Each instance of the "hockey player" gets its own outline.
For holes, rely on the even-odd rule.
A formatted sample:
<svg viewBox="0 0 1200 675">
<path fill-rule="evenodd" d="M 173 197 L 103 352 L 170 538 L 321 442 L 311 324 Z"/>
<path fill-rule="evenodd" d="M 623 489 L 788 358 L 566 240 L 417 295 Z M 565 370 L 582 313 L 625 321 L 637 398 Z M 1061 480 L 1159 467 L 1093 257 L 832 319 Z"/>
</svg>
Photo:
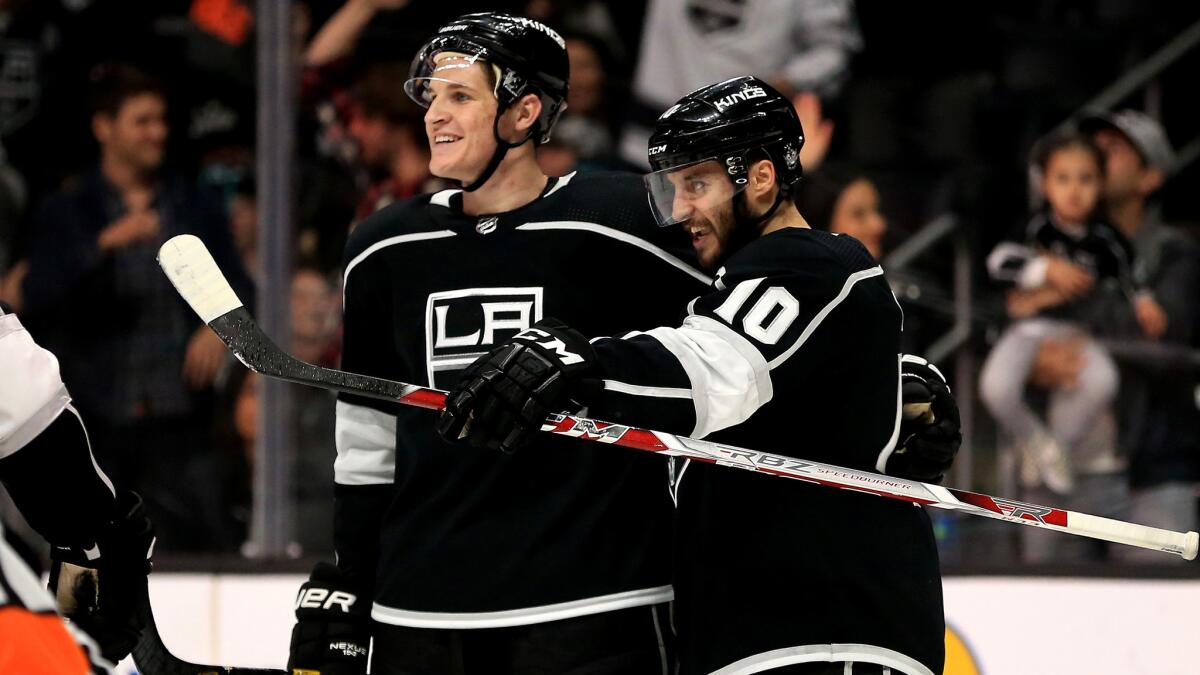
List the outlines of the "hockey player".
<svg viewBox="0 0 1200 675">
<path fill-rule="evenodd" d="M 469 368 L 462 384 L 452 391 L 438 425 L 442 435 L 512 452 L 536 435 L 547 413 L 586 405 L 590 416 L 859 468 L 906 475 L 949 464 L 942 451 L 958 447 L 953 400 L 942 390 L 929 433 L 943 442 L 911 443 L 908 434 L 929 420 L 902 423 L 900 334 L 903 315 L 878 266 L 863 246 L 851 238 L 810 229 L 794 205 L 791 193 L 800 176 L 801 128 L 790 103 L 762 80 L 743 76 L 689 93 L 660 117 L 647 152 L 654 170 L 645 180 L 658 221 L 684 227 L 703 265 L 717 271 L 713 290 L 688 304 L 682 324 L 592 341 L 560 322 L 546 320 L 500 345 Z M 944 624 L 937 553 L 928 516 L 913 504 L 710 465 L 684 462 L 676 471 L 675 610 L 682 673 L 941 673 Z M 945 390 L 935 370 L 921 366 L 929 385 Z"/>
<path fill-rule="evenodd" d="M 575 449 L 570 439 L 540 438 L 519 455 L 509 457 L 449 444 L 436 437 L 428 413 L 343 394 L 337 404 L 335 542 L 339 565 L 319 567 L 301 593 L 289 667 L 336 673 L 365 671 L 368 633 L 374 633 L 371 673 L 662 673 L 668 666 L 670 506 L 665 465 L 652 456 L 615 454 L 607 447 Z M 345 257 L 344 369 L 447 388 L 473 359 L 552 313 L 596 334 L 616 333 L 659 321 L 706 288 L 710 279 L 678 256 L 691 256 L 685 238 L 655 226 L 639 176 L 608 173 L 546 177 L 537 166 L 534 148 L 547 139 L 567 97 L 568 62 L 562 37 L 540 22 L 491 12 L 463 17 L 441 28 L 416 57 L 405 90 L 424 107 L 432 173 L 463 186 L 393 204 L 360 223 L 352 235 Z"/>
<path fill-rule="evenodd" d="M 34 342 L 16 317 L 0 302 L 0 446 L 0 479 L 29 523 L 52 543 L 50 585 L 62 614 L 71 621 L 66 626 L 56 614 L 54 601 L 19 557 L 0 540 L 0 672 L 25 674 L 109 672 L 114 664 L 128 654 L 139 636 L 153 534 L 136 493 L 117 491 L 92 458 L 85 430 L 60 377 L 57 359 Z"/>
</svg>

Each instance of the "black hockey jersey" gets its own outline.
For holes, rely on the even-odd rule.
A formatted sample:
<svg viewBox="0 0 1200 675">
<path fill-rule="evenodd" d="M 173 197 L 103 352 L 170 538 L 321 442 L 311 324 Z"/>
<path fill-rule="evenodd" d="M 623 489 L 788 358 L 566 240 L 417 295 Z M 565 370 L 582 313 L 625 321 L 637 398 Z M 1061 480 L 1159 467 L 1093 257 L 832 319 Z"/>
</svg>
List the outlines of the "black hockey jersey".
<svg viewBox="0 0 1200 675">
<path fill-rule="evenodd" d="M 880 269 L 858 241 L 820 231 L 787 228 L 761 237 L 733 255 L 718 275 L 715 291 L 692 302 L 680 326 L 596 341 L 606 387 L 588 411 L 595 417 L 691 435 L 758 450 L 881 472 L 897 442 L 899 418 L 899 356 L 902 313 Z M 872 660 L 906 673 L 942 672 L 944 627 L 938 559 L 929 519 L 923 510 L 908 503 L 701 463 L 681 463 L 676 474 L 676 620 L 684 673 L 752 671 L 772 658 L 787 658 L 777 664 L 832 660 Z"/>
<path fill-rule="evenodd" d="M 990 276 L 1001 285 L 1034 288 L 1044 284 L 1045 264 L 1038 258 L 1043 252 L 1057 255 L 1083 268 L 1096 279 L 1095 290 L 1087 296 L 1041 311 L 1041 316 L 1089 323 L 1097 314 L 1096 301 L 1101 294 L 1123 293 L 1130 300 L 1138 288 L 1133 275 L 1133 249 L 1127 238 L 1111 224 L 1102 220 L 1093 221 L 1075 231 L 1058 225 L 1047 212 L 1037 214 L 1009 240 L 996 245 L 988 256 L 987 265 Z"/>
<path fill-rule="evenodd" d="M 428 412 L 342 394 L 337 405 L 336 517 L 335 542 L 342 568 L 367 578 L 378 568 L 373 618 L 395 625 L 449 628 L 522 625 L 669 600 L 670 503 L 667 465 L 660 458 L 548 435 L 512 456 L 442 442 L 434 432 L 435 416 Z M 675 315 L 680 305 L 708 288 L 709 278 L 683 260 L 692 254 L 680 231 L 655 226 L 639 176 L 601 172 L 552 179 L 542 197 L 515 211 L 483 217 L 463 215 L 460 190 L 449 190 L 391 205 L 360 224 L 348 243 L 345 272 L 344 370 L 445 388 L 455 385 L 459 372 L 480 355 L 544 317 L 553 316 L 594 335 L 618 333 Z"/>
</svg>

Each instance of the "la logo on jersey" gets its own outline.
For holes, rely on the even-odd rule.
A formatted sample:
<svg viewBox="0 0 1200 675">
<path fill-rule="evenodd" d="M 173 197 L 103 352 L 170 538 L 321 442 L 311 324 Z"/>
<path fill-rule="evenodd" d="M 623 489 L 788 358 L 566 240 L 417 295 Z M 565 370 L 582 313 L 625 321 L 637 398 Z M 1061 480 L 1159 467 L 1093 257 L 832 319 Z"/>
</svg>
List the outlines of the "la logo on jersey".
<svg viewBox="0 0 1200 675">
<path fill-rule="evenodd" d="M 543 317 L 543 287 L 498 287 L 463 289 L 433 293 L 427 299 L 426 324 L 426 353 L 429 386 L 445 388 L 456 383 L 458 372 L 503 340 L 507 340 L 527 329 Z"/>
</svg>

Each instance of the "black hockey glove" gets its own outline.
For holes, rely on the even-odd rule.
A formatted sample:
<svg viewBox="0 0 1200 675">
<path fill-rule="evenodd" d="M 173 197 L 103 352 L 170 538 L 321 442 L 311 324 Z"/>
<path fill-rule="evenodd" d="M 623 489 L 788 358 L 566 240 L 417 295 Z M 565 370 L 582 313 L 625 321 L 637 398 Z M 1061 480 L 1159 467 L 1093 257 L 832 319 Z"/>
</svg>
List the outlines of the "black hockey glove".
<svg viewBox="0 0 1200 675">
<path fill-rule="evenodd" d="M 150 558 L 155 540 L 152 526 L 146 515 L 140 496 L 133 492 L 120 492 L 117 496 L 117 516 L 103 526 L 94 545 L 88 547 L 52 545 L 49 586 L 63 615 L 82 629 L 98 643 L 103 657 L 115 663 L 128 655 L 136 643 L 144 623 L 142 609 L 147 601 L 147 576 L 151 568 Z"/>
<path fill-rule="evenodd" d="M 555 319 L 547 318 L 496 347 L 469 366 L 458 384 L 447 396 L 445 409 L 438 418 L 437 431 L 445 439 L 452 442 L 465 438 L 471 445 L 510 453 L 525 444 L 537 433 L 549 413 L 582 407 L 574 398 L 581 393 L 581 379 L 598 364 L 595 351 L 584 336 Z"/>
<path fill-rule="evenodd" d="M 887 473 L 892 476 L 939 484 L 949 469 L 962 441 L 958 408 L 944 377 L 937 368 L 923 359 L 906 354 L 901 367 L 903 412 L 897 447 L 887 464 Z"/>
<path fill-rule="evenodd" d="M 297 620 L 292 632 L 287 669 L 288 673 L 301 672 L 316 675 L 362 675 L 367 672 L 370 635 L 369 598 L 354 585 L 338 567 L 326 562 L 320 562 L 315 565 L 308 581 L 302 585 L 297 597 L 295 609 Z"/>
</svg>

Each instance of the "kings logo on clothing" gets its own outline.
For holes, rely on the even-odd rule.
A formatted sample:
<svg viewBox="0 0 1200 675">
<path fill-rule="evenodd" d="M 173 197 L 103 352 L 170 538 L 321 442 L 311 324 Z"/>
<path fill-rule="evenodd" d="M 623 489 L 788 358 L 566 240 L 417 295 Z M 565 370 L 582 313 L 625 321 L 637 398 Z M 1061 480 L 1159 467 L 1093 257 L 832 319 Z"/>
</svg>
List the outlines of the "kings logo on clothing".
<svg viewBox="0 0 1200 675">
<path fill-rule="evenodd" d="M 433 293 L 428 296 L 426 314 L 426 355 L 429 386 L 444 388 L 455 384 L 459 372 L 498 343 L 509 339 L 528 328 L 543 317 L 543 287 L 504 287 L 463 289 Z"/>
</svg>

